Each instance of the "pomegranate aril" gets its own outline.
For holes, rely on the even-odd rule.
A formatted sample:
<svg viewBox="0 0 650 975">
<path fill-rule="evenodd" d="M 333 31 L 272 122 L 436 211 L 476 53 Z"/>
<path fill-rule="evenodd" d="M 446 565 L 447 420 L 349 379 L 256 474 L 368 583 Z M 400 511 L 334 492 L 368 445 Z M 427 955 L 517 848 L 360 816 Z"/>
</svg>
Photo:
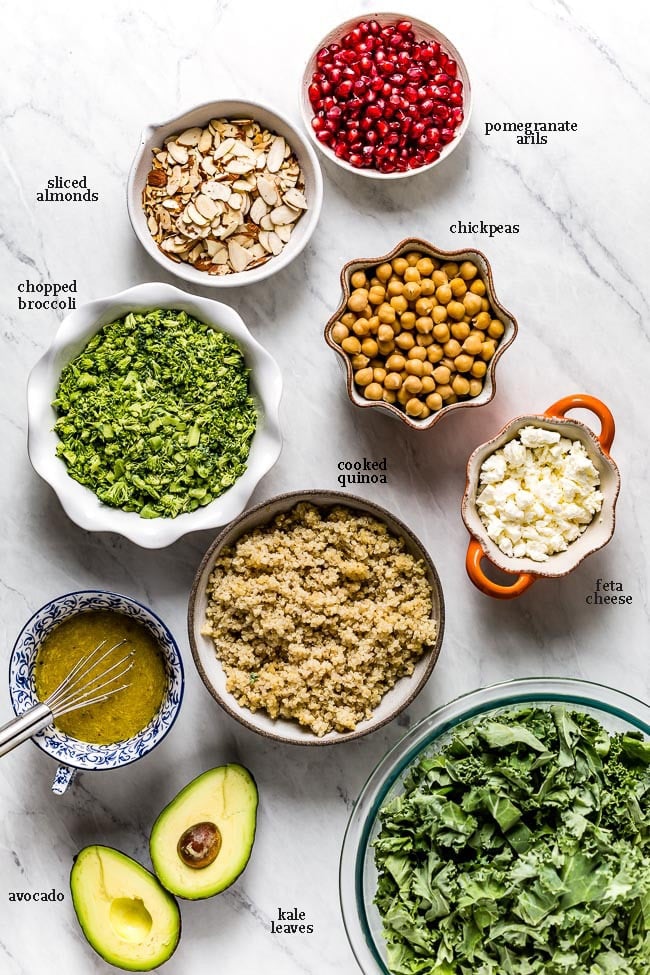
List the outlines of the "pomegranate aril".
<svg viewBox="0 0 650 975">
<path fill-rule="evenodd" d="M 316 138 L 322 143 L 329 145 L 332 141 L 333 138 L 332 133 L 325 129 L 316 133 Z"/>
<path fill-rule="evenodd" d="M 308 87 L 308 93 L 310 100 L 312 104 L 320 99 L 321 92 L 319 86 L 313 83 Z"/>
<path fill-rule="evenodd" d="M 349 160 L 350 164 L 355 167 L 359 168 L 363 166 L 363 157 L 357 152 L 350 154 Z"/>
<path fill-rule="evenodd" d="M 462 106 L 463 101 L 462 96 L 458 94 L 452 93 L 448 100 L 449 104 L 453 106 L 458 107 Z"/>
<path fill-rule="evenodd" d="M 348 152 L 347 146 L 342 142 L 338 142 L 334 148 L 335 155 L 339 158 L 345 158 Z"/>
<path fill-rule="evenodd" d="M 386 96 L 391 94 L 392 89 L 384 83 L 380 77 L 374 77 L 369 83 L 369 87 L 378 94 L 381 93 Z M 388 88 L 387 92 L 384 90 Z"/>
<path fill-rule="evenodd" d="M 342 75 L 341 69 L 337 67 L 332 67 L 326 70 L 327 79 L 334 85 L 338 84 L 341 79 Z"/>
<path fill-rule="evenodd" d="M 449 76 L 454 77 L 457 75 L 457 63 L 453 59 L 447 58 L 446 67 L 446 71 Z"/>
<path fill-rule="evenodd" d="M 376 125 L 376 129 L 379 135 L 383 137 L 387 135 L 389 131 L 389 124 L 383 119 L 379 119 Z"/>
<path fill-rule="evenodd" d="M 317 133 L 325 129 L 325 119 L 319 116 L 315 116 L 311 121 L 312 129 Z"/>
<path fill-rule="evenodd" d="M 443 144 L 447 144 L 451 142 L 455 135 L 454 130 L 450 128 L 442 128 L 440 137 Z"/>
<path fill-rule="evenodd" d="M 353 90 L 353 86 L 352 82 L 348 79 L 344 79 L 338 86 L 335 90 L 336 97 L 343 99 L 347 99 Z"/>
<path fill-rule="evenodd" d="M 353 144 L 359 141 L 360 134 L 360 129 L 355 127 L 356 128 L 349 129 L 346 135 L 346 139 L 349 144 Z"/>
</svg>

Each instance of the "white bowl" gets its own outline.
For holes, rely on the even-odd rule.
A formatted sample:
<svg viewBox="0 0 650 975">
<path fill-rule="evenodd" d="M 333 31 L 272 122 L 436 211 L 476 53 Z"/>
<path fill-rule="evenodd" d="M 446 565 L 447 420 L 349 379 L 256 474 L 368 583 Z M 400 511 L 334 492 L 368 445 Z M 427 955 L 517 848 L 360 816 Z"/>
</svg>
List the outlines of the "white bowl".
<svg viewBox="0 0 650 975">
<path fill-rule="evenodd" d="M 441 32 L 430 24 L 409 15 L 395 13 L 366 11 L 342 23 L 328 32 L 314 49 L 305 67 L 301 85 L 300 100 L 303 122 L 313 143 L 324 156 L 343 169 L 361 176 L 382 180 L 401 179 L 416 175 L 431 169 L 449 157 L 459 144 L 468 128 L 472 109 L 472 95 L 469 74 L 464 61 L 454 44 Z M 455 138 L 443 148 L 438 159 L 426 165 L 403 172 L 382 173 L 375 169 L 356 168 L 343 159 L 339 159 L 331 149 L 318 141 L 311 124 L 314 113 L 309 99 L 308 90 L 313 74 L 317 69 L 316 59 L 319 51 L 333 42 L 337 42 L 361 21 L 367 21 L 377 19 L 382 26 L 396 24 L 402 21 L 410 21 L 417 38 L 439 43 L 444 52 L 448 54 L 457 62 L 458 70 L 457 77 L 463 82 L 463 121 L 457 129 Z"/>
<path fill-rule="evenodd" d="M 166 122 L 148 126 L 142 132 L 139 146 L 130 170 L 127 188 L 127 206 L 132 227 L 141 244 L 152 258 L 167 271 L 197 285 L 219 288 L 228 288 L 251 284 L 265 279 L 288 265 L 305 247 L 312 235 L 320 215 L 323 195 L 322 175 L 317 156 L 304 136 L 282 115 L 261 103 L 238 100 L 220 100 L 201 105 Z M 142 192 L 151 167 L 152 149 L 162 145 L 165 138 L 193 126 L 205 126 L 212 118 L 251 118 L 270 130 L 284 137 L 295 153 L 303 173 L 305 182 L 305 195 L 309 208 L 296 224 L 290 239 L 281 252 L 259 267 L 225 275 L 212 275 L 183 262 L 177 263 L 169 259 L 161 252 L 150 233 L 142 206 Z"/>
<path fill-rule="evenodd" d="M 258 482 L 277 460 L 282 444 L 278 414 L 282 385 L 281 372 L 275 360 L 252 336 L 238 313 L 225 304 L 192 295 L 167 284 L 150 283 L 136 286 L 118 294 L 84 304 L 64 318 L 49 349 L 31 370 L 27 387 L 28 423 L 28 451 L 33 468 L 55 491 L 67 515 L 82 528 L 93 531 L 110 531 L 124 536 L 144 548 L 160 548 L 170 544 L 189 532 L 214 528 L 225 524 L 242 511 Z M 92 490 L 69 477 L 65 462 L 55 454 L 59 439 L 53 428 L 57 416 L 52 406 L 62 370 L 85 346 L 92 336 L 104 326 L 132 311 L 152 310 L 156 308 L 183 310 L 214 328 L 226 333 L 236 340 L 250 369 L 250 384 L 258 412 L 258 422 L 244 474 L 225 492 L 205 507 L 170 518 L 144 519 L 136 512 L 128 512 L 102 504 Z"/>
<path fill-rule="evenodd" d="M 281 494 L 245 512 L 215 539 L 206 553 L 196 573 L 189 600 L 188 617 L 189 640 L 195 664 L 206 687 L 220 706 L 243 725 L 265 737 L 289 744 L 308 745 L 329 745 L 356 739 L 376 730 L 392 720 L 412 702 L 426 684 L 437 661 L 444 633 L 445 611 L 441 583 L 434 565 L 424 546 L 405 524 L 385 509 L 364 499 L 341 492 L 311 490 Z M 263 709 L 254 712 L 239 704 L 234 695 L 226 690 L 226 674 L 216 653 L 213 640 L 201 632 L 206 620 L 208 582 L 216 560 L 224 549 L 252 530 L 273 520 L 278 514 L 289 511 L 303 501 L 325 509 L 340 504 L 360 514 L 368 514 L 385 523 L 393 534 L 404 539 L 406 550 L 416 558 L 424 561 L 432 600 L 432 617 L 438 621 L 438 630 L 434 645 L 418 660 L 411 675 L 400 678 L 381 700 L 369 718 L 359 723 L 352 731 L 343 733 L 334 731 L 320 737 L 292 720 L 280 718 L 274 720 Z"/>
</svg>

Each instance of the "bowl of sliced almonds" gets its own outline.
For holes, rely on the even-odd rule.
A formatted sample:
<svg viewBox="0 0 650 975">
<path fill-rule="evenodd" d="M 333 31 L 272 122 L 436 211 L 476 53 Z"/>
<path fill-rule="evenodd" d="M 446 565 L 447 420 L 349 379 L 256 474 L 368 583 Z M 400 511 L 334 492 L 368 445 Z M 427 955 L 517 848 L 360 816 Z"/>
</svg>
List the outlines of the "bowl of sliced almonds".
<svg viewBox="0 0 650 975">
<path fill-rule="evenodd" d="M 236 100 L 222 100 L 205 104 L 163 123 L 145 128 L 129 176 L 127 197 L 130 220 L 138 239 L 152 258 L 169 271 L 197 285 L 231 287 L 254 283 L 284 268 L 304 249 L 315 228 L 323 201 L 322 176 L 316 154 L 306 139 L 285 117 L 259 103 Z"/>
</svg>

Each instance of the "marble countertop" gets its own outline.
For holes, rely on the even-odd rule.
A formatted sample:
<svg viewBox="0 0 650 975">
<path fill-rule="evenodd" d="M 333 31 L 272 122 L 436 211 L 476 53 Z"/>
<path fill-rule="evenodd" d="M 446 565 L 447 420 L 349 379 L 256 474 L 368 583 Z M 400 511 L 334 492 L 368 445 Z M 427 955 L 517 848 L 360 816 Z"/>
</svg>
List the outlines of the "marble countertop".
<svg viewBox="0 0 650 975">
<path fill-rule="evenodd" d="M 368 2 L 316 4 L 215 1 L 196 11 L 174 1 L 50 4 L 21 0 L 4 23 L 0 45 L 4 74 L 0 128 L 2 374 L 0 416 L 3 470 L 0 518 L 4 666 L 20 627 L 48 598 L 73 589 L 99 587 L 124 591 L 152 606 L 174 630 L 187 663 L 186 698 L 174 731 L 146 760 L 118 772 L 86 774 L 60 799 L 49 792 L 55 763 L 30 744 L 0 762 L 0 969 L 4 975 L 93 975 L 110 971 L 85 943 L 72 909 L 67 884 L 72 855 L 86 843 L 108 843 L 148 864 L 147 837 L 155 815 L 183 784 L 208 767 L 237 760 L 253 770 L 262 793 L 257 838 L 251 862 L 237 884 L 216 899 L 182 905 L 183 937 L 166 975 L 250 975 L 262 962 L 268 975 L 330 975 L 357 972 L 338 910 L 338 856 L 350 808 L 371 769 L 408 726 L 445 701 L 487 683 L 530 675 L 563 675 L 596 680 L 646 698 L 650 690 L 648 581 L 650 350 L 647 278 L 647 141 L 650 89 L 645 40 L 650 29 L 648 7 L 636 0 L 618 17 L 605 0 L 475 0 L 439 6 L 435 24 L 457 44 L 471 72 L 475 103 L 469 132 L 450 160 L 430 172 L 392 186 L 361 179 L 326 163 L 323 215 L 310 244 L 296 262 L 268 282 L 228 292 L 229 301 L 284 368 L 283 453 L 251 500 L 298 488 L 337 488 L 338 461 L 387 457 L 389 483 L 355 488 L 401 516 L 420 535 L 436 563 L 445 593 L 448 623 L 440 660 L 426 688 L 405 714 L 373 735 L 341 747 L 302 749 L 266 741 L 238 725 L 215 705 L 191 664 L 184 620 L 189 586 L 211 534 L 193 535 L 160 552 L 141 550 L 120 537 L 85 533 L 67 519 L 50 489 L 33 474 L 26 453 L 25 382 L 30 369 L 49 343 L 62 313 L 17 311 L 19 281 L 77 281 L 79 303 L 149 280 L 176 281 L 148 258 L 131 232 L 125 204 L 126 176 L 142 127 L 217 96 L 265 99 L 298 121 L 298 88 L 305 57 L 332 24 L 373 9 Z M 339 300 L 338 270 L 352 256 L 382 253 L 408 234 L 424 236 L 442 247 L 477 245 L 491 260 L 497 295 L 519 320 L 519 336 L 500 364 L 497 396 L 487 407 L 453 413 L 426 435 L 412 432 L 388 417 L 353 408 L 345 397 L 338 363 L 321 338 L 322 326 Z M 493 602 L 471 586 L 463 567 L 468 536 L 459 515 L 466 461 L 472 449 L 517 414 L 542 410 L 561 396 L 580 390 L 607 402 L 618 422 L 613 454 L 621 469 L 622 485 L 614 540 L 565 579 L 539 582 L 518 601 Z M 484 135 L 486 121 L 576 120 L 578 132 L 550 135 L 547 145 L 518 145 L 513 134 Z M 36 193 L 56 174 L 86 177 L 101 196 L 98 204 L 37 204 Z M 629 606 L 590 606 L 584 601 L 598 578 L 620 582 L 633 601 Z M 519 223 L 520 234 L 470 237 L 449 233 L 452 222 Z M 279 907 L 305 910 L 313 935 L 271 934 Z M 63 903 L 9 903 L 10 891 L 63 890 Z M 426 0 L 410 0 L 408 11 L 425 20 L 435 16 Z M 0 686 L 0 714 L 11 715 L 7 689 Z"/>
</svg>

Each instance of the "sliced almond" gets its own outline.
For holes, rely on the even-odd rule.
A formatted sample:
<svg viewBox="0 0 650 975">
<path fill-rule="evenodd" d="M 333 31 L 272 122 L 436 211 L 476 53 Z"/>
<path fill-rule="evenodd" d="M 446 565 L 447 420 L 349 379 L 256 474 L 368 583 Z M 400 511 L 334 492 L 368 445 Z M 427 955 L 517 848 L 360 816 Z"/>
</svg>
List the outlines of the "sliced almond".
<svg viewBox="0 0 650 975">
<path fill-rule="evenodd" d="M 269 214 L 267 214 L 261 219 L 260 223 L 260 227 L 264 230 L 269 231 L 273 231 L 275 226 Z"/>
<path fill-rule="evenodd" d="M 249 214 L 250 218 L 254 223 L 259 224 L 261 220 L 268 212 L 268 206 L 260 195 L 253 202 L 250 208 Z"/>
<path fill-rule="evenodd" d="M 154 216 L 149 216 L 147 223 L 150 232 L 153 237 L 158 233 L 158 223 Z"/>
<path fill-rule="evenodd" d="M 275 228 L 275 232 L 278 236 L 284 243 L 288 243 L 293 229 L 292 225 L 288 224 L 286 225 L 277 225 Z"/>
<path fill-rule="evenodd" d="M 228 205 L 232 208 L 236 210 L 240 209 L 242 205 L 242 196 L 238 193 L 232 192 L 228 200 Z"/>
<path fill-rule="evenodd" d="M 205 226 L 208 221 L 198 210 L 193 203 L 189 203 L 185 212 L 189 217 L 192 223 L 200 227 Z"/>
<path fill-rule="evenodd" d="M 195 203 L 196 208 L 200 214 L 208 220 L 212 220 L 217 214 L 217 209 L 213 200 L 209 197 L 203 194 L 199 194 Z"/>
<path fill-rule="evenodd" d="M 231 195 L 231 190 L 228 184 L 219 182 L 214 179 L 203 184 L 202 193 L 214 200 L 228 201 Z"/>
<path fill-rule="evenodd" d="M 284 245 L 282 241 L 276 232 L 269 232 L 268 237 L 268 243 L 272 252 L 275 257 L 283 250 Z"/>
<path fill-rule="evenodd" d="M 235 142 L 235 138 L 226 138 L 221 141 L 219 147 L 215 151 L 213 155 L 213 159 L 217 160 L 221 158 L 231 151 L 234 146 Z"/>
<path fill-rule="evenodd" d="M 193 127 L 186 130 L 176 137 L 176 141 L 179 145 L 187 147 L 193 147 L 198 144 L 203 132 L 202 128 L 198 127 Z"/>
<path fill-rule="evenodd" d="M 200 153 L 205 154 L 212 148 L 213 142 L 212 134 L 208 127 L 207 129 L 202 130 L 197 147 Z"/>
<path fill-rule="evenodd" d="M 306 210 L 308 207 L 307 202 L 303 194 L 297 189 L 294 188 L 287 191 L 283 196 L 283 201 L 287 204 L 297 209 Z"/>
<path fill-rule="evenodd" d="M 295 222 L 300 214 L 300 211 L 286 205 L 281 205 L 281 206 L 271 210 L 270 217 L 274 225 L 281 224 L 287 224 Z"/>
<path fill-rule="evenodd" d="M 228 246 L 228 254 L 230 262 L 235 272 L 241 272 L 245 269 L 252 259 L 250 253 L 236 241 L 229 241 Z"/>
<path fill-rule="evenodd" d="M 217 168 L 213 159 L 208 156 L 203 158 L 200 165 L 202 170 L 209 176 L 213 175 L 217 172 Z"/>
<path fill-rule="evenodd" d="M 261 231 L 259 235 L 259 242 L 262 247 L 270 254 L 272 253 L 272 249 L 270 244 L 269 237 L 270 235 L 268 231 Z"/>
<path fill-rule="evenodd" d="M 266 203 L 270 206 L 276 206 L 279 202 L 279 196 L 274 182 L 262 175 L 257 177 L 257 189 L 264 201 Z"/>
<path fill-rule="evenodd" d="M 186 148 L 173 141 L 172 141 L 167 144 L 167 151 L 173 160 L 180 165 L 185 165 L 188 160 L 188 153 Z"/>
<path fill-rule="evenodd" d="M 239 158 L 233 158 L 224 167 L 227 172 L 235 174 L 242 174 L 250 172 L 251 170 L 255 168 L 255 164 L 254 160 Z"/>
<path fill-rule="evenodd" d="M 286 144 L 284 138 L 278 135 L 274 140 L 268 153 L 266 167 L 271 173 L 277 172 L 281 167 L 284 157 Z"/>
</svg>

